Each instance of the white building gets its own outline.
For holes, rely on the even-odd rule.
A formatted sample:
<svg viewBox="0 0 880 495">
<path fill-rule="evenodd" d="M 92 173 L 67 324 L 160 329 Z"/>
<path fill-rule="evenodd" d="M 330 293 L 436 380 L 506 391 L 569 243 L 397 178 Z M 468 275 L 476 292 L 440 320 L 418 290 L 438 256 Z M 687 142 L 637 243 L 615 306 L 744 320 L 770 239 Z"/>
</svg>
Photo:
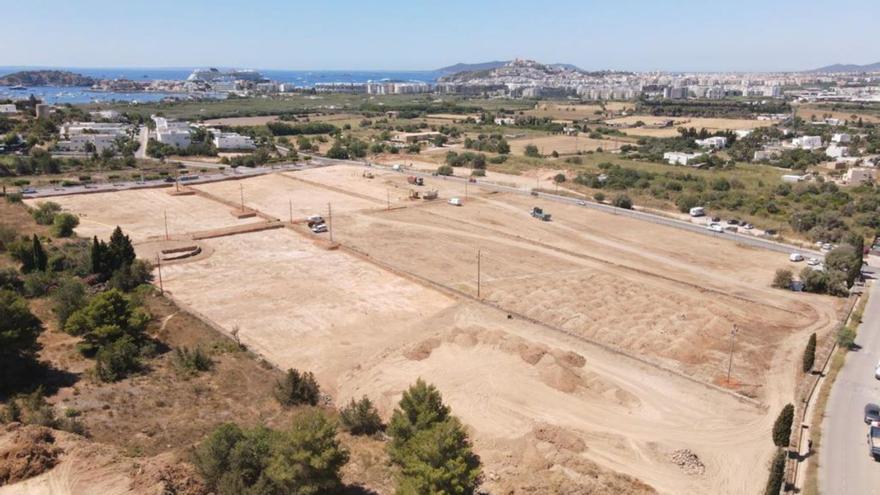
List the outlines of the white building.
<svg viewBox="0 0 880 495">
<path fill-rule="evenodd" d="M 844 157 L 848 155 L 848 148 L 843 146 L 838 146 L 833 144 L 826 148 L 825 153 L 828 157 L 833 158 L 840 158 Z"/>
<path fill-rule="evenodd" d="M 703 157 L 704 153 L 667 152 L 662 156 L 670 165 L 690 165 L 694 162 Z"/>
<path fill-rule="evenodd" d="M 726 147 L 727 143 L 727 138 L 722 136 L 716 136 L 700 140 L 696 140 L 696 144 L 701 147 L 705 148 L 720 149 Z"/>
<path fill-rule="evenodd" d="M 237 133 L 228 132 L 226 133 L 217 131 L 212 129 L 213 139 L 214 146 L 219 150 L 251 150 L 256 148 L 255 144 L 249 136 L 244 136 Z"/>
<path fill-rule="evenodd" d="M 814 149 L 821 148 L 823 144 L 821 136 L 801 136 L 803 137 L 794 138 L 791 143 L 796 147 L 806 150 L 810 150 Z"/>
<path fill-rule="evenodd" d="M 739 129 L 734 131 L 735 134 L 738 139 L 742 139 L 746 137 L 747 137 L 753 133 L 753 130 L 749 129 Z"/>
<path fill-rule="evenodd" d="M 14 114 L 18 112 L 16 106 L 13 104 L 0 104 L 0 114 Z"/>
<path fill-rule="evenodd" d="M 93 151 L 100 153 L 107 149 L 115 149 L 116 140 L 119 136 L 110 134 L 77 134 L 72 136 L 67 140 L 58 142 L 55 148 L 59 151 L 78 152 L 84 152 Z"/>
<path fill-rule="evenodd" d="M 185 122 L 170 121 L 163 117 L 151 116 L 156 125 L 156 132 L 157 140 L 161 143 L 179 148 L 186 148 L 190 146 L 191 142 L 191 132 L 189 124 Z"/>
<path fill-rule="evenodd" d="M 59 134 L 68 136 L 72 136 L 82 134 L 98 134 L 125 135 L 131 130 L 131 126 L 125 124 L 113 123 L 83 122 L 69 122 L 59 125 Z"/>
<path fill-rule="evenodd" d="M 114 120 L 118 119 L 121 115 L 121 113 L 117 111 L 113 110 L 103 110 L 99 111 L 95 111 L 89 112 L 92 117 L 97 118 L 108 120 Z"/>
<path fill-rule="evenodd" d="M 831 141 L 835 143 L 842 144 L 849 143 L 851 140 L 851 136 L 847 133 L 836 133 L 832 135 Z"/>
<path fill-rule="evenodd" d="M 515 123 L 515 119 L 511 117 L 496 117 L 494 120 L 495 125 L 514 125 Z"/>
</svg>

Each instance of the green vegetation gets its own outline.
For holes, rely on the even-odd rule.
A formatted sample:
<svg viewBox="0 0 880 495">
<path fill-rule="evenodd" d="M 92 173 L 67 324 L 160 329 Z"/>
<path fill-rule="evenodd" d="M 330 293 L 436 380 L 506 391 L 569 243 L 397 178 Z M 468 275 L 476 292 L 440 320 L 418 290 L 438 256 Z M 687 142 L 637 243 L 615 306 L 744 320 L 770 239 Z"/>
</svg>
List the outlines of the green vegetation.
<svg viewBox="0 0 880 495">
<path fill-rule="evenodd" d="M 214 364 L 209 355 L 200 347 L 192 349 L 183 346 L 175 349 L 173 357 L 173 362 L 175 367 L 180 374 L 187 375 L 192 375 L 197 373 L 211 370 Z"/>
<path fill-rule="evenodd" d="M 450 414 L 449 407 L 443 404 L 440 392 L 420 379 L 405 392 L 397 408 L 393 413 L 387 432 L 391 438 L 389 454 L 393 462 L 401 467 L 398 492 L 408 494 L 435 493 L 455 493 L 466 494 L 473 493 L 481 478 L 480 460 L 472 451 L 466 432 L 458 419 Z"/>
<path fill-rule="evenodd" d="M 727 100 L 645 100 L 638 103 L 636 113 L 643 113 L 656 116 L 678 117 L 682 116 L 699 117 L 751 118 L 758 114 L 791 113 L 791 106 L 784 102 L 776 102 L 770 101 L 766 103 L 746 102 Z"/>
<path fill-rule="evenodd" d="M 767 484 L 764 493 L 766 495 L 777 495 L 780 493 L 784 479 L 784 473 L 786 453 L 785 449 L 777 449 L 770 466 L 770 472 Z"/>
<path fill-rule="evenodd" d="M 772 284 L 773 287 L 783 289 L 790 289 L 793 281 L 793 274 L 791 270 L 785 269 L 778 269 L 775 274 Z"/>
<path fill-rule="evenodd" d="M 295 369 L 289 369 L 286 374 L 284 379 L 276 383 L 274 394 L 279 403 L 285 406 L 291 406 L 307 404 L 312 406 L 317 405 L 320 397 L 320 391 L 316 380 L 311 372 L 304 372 L 302 373 Z"/>
<path fill-rule="evenodd" d="M 541 156 L 537 146 L 532 144 L 527 144 L 524 149 L 524 156 L 529 157 L 536 158 L 540 158 Z"/>
<path fill-rule="evenodd" d="M 372 435 L 382 430 L 383 426 L 381 419 L 375 407 L 370 399 L 365 396 L 360 400 L 356 402 L 353 398 L 350 403 L 340 411 L 340 420 L 343 427 L 353 435 Z"/>
<path fill-rule="evenodd" d="M 24 377 L 21 371 L 34 362 L 37 347 L 37 338 L 43 327 L 41 321 L 31 313 L 26 300 L 10 290 L 0 290 L 0 393 L 8 392 L 14 387 L 21 384 Z"/>
<path fill-rule="evenodd" d="M 815 355 L 817 339 L 816 333 L 812 333 L 809 339 L 806 347 L 804 353 L 802 363 L 802 370 L 806 373 L 811 372 L 815 363 Z"/>
<path fill-rule="evenodd" d="M 335 125 L 322 122 L 313 122 L 301 124 L 289 124 L 285 122 L 268 122 L 266 125 L 272 134 L 276 136 L 306 135 L 323 134 L 336 134 L 339 130 Z"/>
<path fill-rule="evenodd" d="M 851 350 L 853 349 L 856 336 L 856 332 L 852 328 L 848 327 L 843 327 L 839 332 L 837 337 L 838 345 L 842 348 L 846 350 Z"/>
<path fill-rule="evenodd" d="M 791 430 L 794 417 L 794 406 L 791 404 L 787 404 L 781 411 L 774 424 L 772 434 L 772 438 L 775 446 L 783 448 L 788 447 L 791 435 Z"/>
</svg>

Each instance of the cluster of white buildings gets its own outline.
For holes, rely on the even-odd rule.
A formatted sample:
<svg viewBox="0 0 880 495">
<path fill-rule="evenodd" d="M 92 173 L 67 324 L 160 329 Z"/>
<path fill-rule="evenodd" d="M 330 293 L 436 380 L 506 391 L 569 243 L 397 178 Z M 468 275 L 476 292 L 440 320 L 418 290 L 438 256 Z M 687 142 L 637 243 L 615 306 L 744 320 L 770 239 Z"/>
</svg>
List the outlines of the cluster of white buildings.
<svg viewBox="0 0 880 495">
<path fill-rule="evenodd" d="M 0 104 L 0 114 L 6 114 L 6 115 L 19 113 L 18 112 L 18 111 L 15 105 L 16 104 Z"/>
<path fill-rule="evenodd" d="M 419 82 L 370 82 L 365 84 L 365 89 L 367 94 L 376 95 L 403 94 L 412 94 L 429 93 L 434 90 L 430 84 Z"/>
<path fill-rule="evenodd" d="M 728 141 L 727 137 L 719 136 L 715 136 L 704 139 L 699 139 L 695 141 L 697 145 L 703 148 L 716 149 L 721 149 L 726 147 Z"/>
<path fill-rule="evenodd" d="M 700 164 L 706 153 L 667 152 L 662 156 L 669 164 L 674 165 L 694 166 Z"/>
<path fill-rule="evenodd" d="M 222 132 L 216 129 L 209 129 L 209 131 L 213 137 L 213 145 L 219 150 L 252 150 L 256 148 L 256 146 L 252 138 L 232 132 Z"/>
<path fill-rule="evenodd" d="M 90 152 L 100 153 L 107 149 L 115 149 L 120 138 L 130 138 L 132 134 L 132 126 L 126 124 L 116 123 L 82 122 L 71 122 L 62 124 L 59 128 L 59 134 L 62 138 L 55 146 L 56 151 L 81 153 Z"/>
<path fill-rule="evenodd" d="M 164 117 L 152 116 L 156 129 L 156 140 L 161 143 L 181 149 L 189 147 L 192 141 L 191 136 L 191 128 L 188 122 L 170 121 Z"/>
</svg>

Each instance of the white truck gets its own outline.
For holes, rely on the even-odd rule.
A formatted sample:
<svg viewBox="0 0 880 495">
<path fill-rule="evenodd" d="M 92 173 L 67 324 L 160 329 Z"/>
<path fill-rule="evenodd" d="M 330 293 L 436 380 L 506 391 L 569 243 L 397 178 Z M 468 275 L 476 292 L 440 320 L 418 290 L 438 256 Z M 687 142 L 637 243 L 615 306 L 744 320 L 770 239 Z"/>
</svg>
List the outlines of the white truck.
<svg viewBox="0 0 880 495">
<path fill-rule="evenodd" d="M 870 424 L 869 431 L 867 437 L 868 444 L 869 448 L 869 454 L 876 460 L 880 460 L 880 423 L 875 421 Z"/>
<path fill-rule="evenodd" d="M 701 217 L 705 215 L 705 211 L 703 207 L 693 207 L 692 209 L 691 207 L 689 213 L 691 217 Z"/>
<path fill-rule="evenodd" d="M 460 198 L 457 197 L 453 197 L 448 200 L 448 204 L 455 206 L 462 206 L 462 202 Z"/>
</svg>

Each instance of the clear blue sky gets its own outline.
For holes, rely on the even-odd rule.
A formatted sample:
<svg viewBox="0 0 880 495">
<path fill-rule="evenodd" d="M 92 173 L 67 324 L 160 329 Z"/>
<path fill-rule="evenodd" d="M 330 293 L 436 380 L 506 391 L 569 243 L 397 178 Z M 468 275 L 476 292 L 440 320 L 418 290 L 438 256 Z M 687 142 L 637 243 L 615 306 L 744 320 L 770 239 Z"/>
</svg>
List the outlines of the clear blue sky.
<svg viewBox="0 0 880 495">
<path fill-rule="evenodd" d="M 544 62 L 567 62 L 589 69 L 668 70 L 803 70 L 833 63 L 871 63 L 880 61 L 880 0 L 740 0 L 723 2 L 688 0 L 532 0 L 528 1 L 318 0 L 307 2 L 275 0 L 2 0 L 3 27 L 0 31 L 0 66 L 133 67 L 179 67 L 212 66 L 281 69 L 432 69 L 455 63 L 528 58 Z"/>
</svg>

